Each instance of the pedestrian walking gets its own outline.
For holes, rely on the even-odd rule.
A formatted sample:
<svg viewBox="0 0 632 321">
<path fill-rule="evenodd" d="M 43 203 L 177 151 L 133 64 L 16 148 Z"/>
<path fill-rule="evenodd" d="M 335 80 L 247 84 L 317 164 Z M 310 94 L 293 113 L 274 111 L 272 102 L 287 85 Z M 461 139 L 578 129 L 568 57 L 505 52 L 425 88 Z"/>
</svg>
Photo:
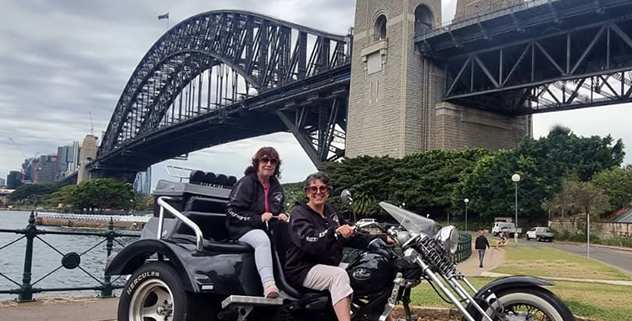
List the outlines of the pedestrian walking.
<svg viewBox="0 0 632 321">
<path fill-rule="evenodd" d="M 479 268 L 483 268 L 483 264 L 485 253 L 487 248 L 490 248 L 490 246 L 487 238 L 485 237 L 483 228 L 480 230 L 480 234 L 476 239 L 475 244 L 475 248 L 478 252 L 480 265 L 479 263 Z"/>
</svg>

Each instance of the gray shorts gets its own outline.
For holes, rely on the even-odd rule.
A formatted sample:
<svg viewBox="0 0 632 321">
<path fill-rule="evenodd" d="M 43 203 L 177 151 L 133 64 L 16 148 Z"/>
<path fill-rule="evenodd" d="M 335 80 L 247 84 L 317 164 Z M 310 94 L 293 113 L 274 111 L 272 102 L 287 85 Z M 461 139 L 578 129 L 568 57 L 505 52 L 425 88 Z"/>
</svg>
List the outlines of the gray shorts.
<svg viewBox="0 0 632 321">
<path fill-rule="evenodd" d="M 303 283 L 304 287 L 320 291 L 327 290 L 330 292 L 332 300 L 332 305 L 334 305 L 344 298 L 353 294 L 353 290 L 350 285 L 349 277 L 346 270 L 341 267 L 335 266 L 318 264 L 310 269 Z"/>
</svg>

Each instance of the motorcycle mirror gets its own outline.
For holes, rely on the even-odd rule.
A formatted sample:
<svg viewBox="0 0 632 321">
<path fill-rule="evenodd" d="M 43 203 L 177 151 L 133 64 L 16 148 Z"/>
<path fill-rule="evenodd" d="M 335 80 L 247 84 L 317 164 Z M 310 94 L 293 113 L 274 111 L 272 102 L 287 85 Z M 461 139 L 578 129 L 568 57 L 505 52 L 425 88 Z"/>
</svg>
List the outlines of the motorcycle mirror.
<svg viewBox="0 0 632 321">
<path fill-rule="evenodd" d="M 341 196 L 340 197 L 342 202 L 347 205 L 351 204 L 353 201 L 352 196 L 351 198 L 351 193 L 349 190 L 345 189 L 341 192 Z"/>
</svg>

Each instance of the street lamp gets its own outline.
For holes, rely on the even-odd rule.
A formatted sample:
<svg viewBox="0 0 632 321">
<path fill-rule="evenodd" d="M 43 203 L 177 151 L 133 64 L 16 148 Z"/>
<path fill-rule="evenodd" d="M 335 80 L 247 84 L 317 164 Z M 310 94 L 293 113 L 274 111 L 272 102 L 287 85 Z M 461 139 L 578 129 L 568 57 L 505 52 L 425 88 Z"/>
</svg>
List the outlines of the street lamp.
<svg viewBox="0 0 632 321">
<path fill-rule="evenodd" d="M 464 199 L 465 205 L 465 231 L 468 231 L 467 222 L 468 207 L 469 199 L 467 198 Z"/>
<path fill-rule="evenodd" d="M 515 187 L 515 226 L 516 230 L 514 234 L 516 239 L 517 239 L 518 219 L 518 202 L 517 189 L 517 185 L 521 178 L 519 174 L 513 174 L 511 178 L 514 183 Z"/>
</svg>

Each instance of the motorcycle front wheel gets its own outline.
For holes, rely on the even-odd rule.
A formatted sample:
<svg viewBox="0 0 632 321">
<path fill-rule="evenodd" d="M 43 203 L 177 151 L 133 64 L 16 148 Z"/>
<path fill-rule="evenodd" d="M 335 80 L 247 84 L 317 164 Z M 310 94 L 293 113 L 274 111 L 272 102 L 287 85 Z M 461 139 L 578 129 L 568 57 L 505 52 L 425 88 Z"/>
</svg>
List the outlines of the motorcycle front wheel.
<svg viewBox="0 0 632 321">
<path fill-rule="evenodd" d="M 503 314 L 506 316 L 503 318 L 497 316 L 492 318 L 495 321 L 503 321 L 507 320 L 518 321 L 528 321 L 532 320 L 545 321 L 575 321 L 575 317 L 570 310 L 562 300 L 554 294 L 544 288 L 535 287 L 531 288 L 524 288 L 508 289 L 497 293 L 497 298 L 504 308 Z M 491 308 L 487 310 L 487 315 L 492 315 Z M 475 320 L 484 320 L 479 314 Z"/>
</svg>

